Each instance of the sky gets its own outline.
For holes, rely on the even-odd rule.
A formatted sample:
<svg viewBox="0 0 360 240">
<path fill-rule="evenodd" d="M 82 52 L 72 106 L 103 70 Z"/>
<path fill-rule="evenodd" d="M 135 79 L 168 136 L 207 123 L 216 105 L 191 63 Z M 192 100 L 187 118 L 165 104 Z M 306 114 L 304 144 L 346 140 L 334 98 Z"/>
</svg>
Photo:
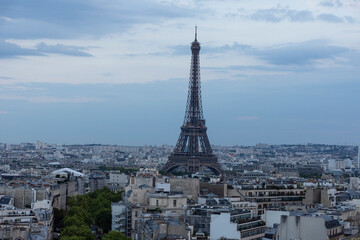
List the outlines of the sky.
<svg viewBox="0 0 360 240">
<path fill-rule="evenodd" d="M 191 54 L 190 45 L 194 38 L 194 26 L 198 25 L 198 41 L 202 44 L 200 52 L 203 106 L 210 142 L 215 145 L 253 145 L 257 143 L 280 144 L 294 144 L 315 143 L 360 145 L 360 0 L 293 0 L 289 1 L 271 0 L 136 0 L 130 1 L 120 0 L 0 0 L 0 142 L 7 143 L 33 142 L 38 141 L 61 144 L 84 144 L 93 143 L 127 145 L 175 145 L 185 113 Z"/>
</svg>

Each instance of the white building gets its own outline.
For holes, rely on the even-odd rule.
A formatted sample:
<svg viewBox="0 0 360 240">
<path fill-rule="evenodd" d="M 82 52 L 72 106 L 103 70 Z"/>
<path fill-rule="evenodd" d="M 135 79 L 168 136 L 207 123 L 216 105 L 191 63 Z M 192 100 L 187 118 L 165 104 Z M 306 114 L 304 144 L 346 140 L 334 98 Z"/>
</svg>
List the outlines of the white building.
<svg viewBox="0 0 360 240">
<path fill-rule="evenodd" d="M 156 192 L 164 192 L 169 193 L 170 191 L 170 183 L 166 183 L 156 182 L 155 188 L 156 190 Z"/>
<path fill-rule="evenodd" d="M 280 224 L 281 220 L 281 216 L 290 216 L 290 212 L 288 211 L 279 211 L 269 210 L 265 210 L 263 215 L 261 216 L 262 220 L 266 223 L 266 227 L 271 228 L 273 228 L 275 224 L 276 225 Z"/>
<path fill-rule="evenodd" d="M 59 169 L 52 172 L 51 175 L 57 175 L 59 174 L 61 176 L 65 174 L 68 175 L 78 177 L 84 177 L 84 174 L 81 173 L 77 171 L 73 170 L 69 168 L 61 168 L 63 169 Z"/>
<path fill-rule="evenodd" d="M 128 182 L 128 176 L 126 174 L 118 172 L 111 172 L 109 178 L 109 182 L 110 184 L 118 186 L 124 188 Z"/>
<path fill-rule="evenodd" d="M 187 199 L 185 195 L 179 194 L 172 195 L 164 193 L 148 193 L 147 196 L 147 201 L 149 208 L 150 209 L 154 209 L 158 208 L 162 210 L 165 215 L 170 216 L 178 216 L 182 214 L 183 212 L 183 208 L 186 207 L 187 203 Z"/>
<path fill-rule="evenodd" d="M 349 189 L 352 190 L 359 190 L 359 178 L 357 177 L 350 177 Z"/>
<path fill-rule="evenodd" d="M 241 239 L 241 232 L 237 230 L 237 224 L 230 221 L 230 213 L 219 213 L 217 214 L 211 214 L 210 231 L 210 240 L 229 239 Z"/>
<path fill-rule="evenodd" d="M 126 235 L 127 223 L 127 210 L 125 204 L 121 203 L 123 202 L 119 202 L 117 203 L 113 203 L 111 204 L 112 216 L 112 231 L 119 231 L 125 235 Z"/>
<path fill-rule="evenodd" d="M 336 166 L 336 161 L 334 159 L 330 159 L 328 162 L 328 168 L 329 170 L 333 170 L 337 169 Z"/>
<path fill-rule="evenodd" d="M 286 216 L 281 216 L 281 221 L 276 234 L 276 240 L 302 239 L 321 240 L 334 239 L 335 235 L 339 240 L 343 236 L 341 227 L 340 223 L 336 220 L 329 219 L 325 219 L 326 216 L 322 217 L 300 216 Z"/>
<path fill-rule="evenodd" d="M 324 219 L 320 218 L 309 217 L 297 216 L 287 216 L 283 215 L 281 218 L 281 222 L 278 228 L 278 231 L 276 235 L 276 240 L 302 239 L 323 240 L 328 239 L 327 232 L 325 226 Z"/>
<path fill-rule="evenodd" d="M 48 240 L 52 239 L 52 228 L 53 218 L 51 200 L 44 200 L 35 202 L 32 209 L 28 208 L 24 209 L 4 209 L 0 210 L 0 239 L 35 239 Z"/>
</svg>

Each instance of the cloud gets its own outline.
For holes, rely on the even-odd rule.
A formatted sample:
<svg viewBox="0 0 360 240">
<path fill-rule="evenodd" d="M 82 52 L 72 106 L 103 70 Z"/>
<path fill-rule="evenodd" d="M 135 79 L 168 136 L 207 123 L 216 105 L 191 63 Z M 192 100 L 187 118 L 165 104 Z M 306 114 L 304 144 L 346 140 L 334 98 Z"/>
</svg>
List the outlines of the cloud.
<svg viewBox="0 0 360 240">
<path fill-rule="evenodd" d="M 314 19 L 313 13 L 307 10 L 291 10 L 291 9 L 276 7 L 278 8 L 265 9 L 261 9 L 248 16 L 251 20 L 258 21 L 263 21 L 272 22 L 276 23 L 281 21 L 286 20 L 293 22 L 313 21 Z"/>
<path fill-rule="evenodd" d="M 90 54 L 83 51 L 89 49 L 86 47 L 70 46 L 59 44 L 53 45 L 49 45 L 43 42 L 42 42 L 38 44 L 37 43 L 36 48 L 39 52 L 53 54 L 59 54 L 73 56 L 89 57 L 93 55 Z"/>
<path fill-rule="evenodd" d="M 327 41 L 323 40 L 315 40 L 299 43 L 291 43 L 278 46 L 267 49 L 261 50 L 256 51 L 255 55 L 264 60 L 272 64 L 279 65 L 305 65 L 313 63 L 313 60 L 334 58 L 336 56 L 349 50 L 348 48 L 330 45 Z"/>
<path fill-rule="evenodd" d="M 212 54 L 228 52 L 230 51 L 241 52 L 250 50 L 253 46 L 245 44 L 240 44 L 236 42 L 235 42 L 231 45 L 227 45 L 229 44 L 218 46 L 210 46 L 202 47 L 201 52 L 201 54 Z M 174 46 L 171 46 L 169 51 L 168 54 L 173 55 L 188 55 L 191 51 L 189 45 L 178 45 Z M 160 53 L 154 53 L 157 54 L 162 54 Z"/>
<path fill-rule="evenodd" d="M 17 91 L 21 90 L 22 91 L 28 90 L 30 89 L 24 86 L 20 86 L 8 85 L 0 85 L 0 91 L 8 91 L 6 92 L 13 91 Z"/>
<path fill-rule="evenodd" d="M 13 78 L 5 76 L 0 76 L 0 79 L 7 80 L 12 80 Z"/>
<path fill-rule="evenodd" d="M 9 113 L 5 111 L 0 111 L 0 115 L 3 115 Z"/>
<path fill-rule="evenodd" d="M 256 116 L 240 116 L 236 118 L 237 120 L 244 121 L 250 121 L 257 120 L 260 118 Z"/>
<path fill-rule="evenodd" d="M 68 38 L 88 36 L 97 38 L 109 33 L 122 33 L 134 24 L 145 23 L 155 23 L 167 18 L 178 18 L 191 16 L 195 15 L 193 10 L 170 3 L 162 3 L 154 1 L 139 0 L 135 1 L 127 1 L 107 0 L 99 2 L 98 1 L 80 0 L 75 1 L 69 0 L 36 0 L 32 1 L 24 0 L 18 0 L 14 1 L 0 1 L 0 9 L 2 9 L 2 17 L 12 21 L 3 21 L 0 30 L 0 36 L 7 36 L 8 38 L 25 39 L 50 38 Z"/>
<path fill-rule="evenodd" d="M 237 52 L 242 52 L 250 50 L 253 46 L 245 44 L 240 44 L 236 42 L 235 42 L 231 45 L 227 45 L 229 44 L 218 46 L 206 46 L 201 48 L 201 54 L 214 54 L 228 52 L 232 51 Z M 167 51 L 159 52 L 153 52 L 142 54 L 125 54 L 125 56 L 130 57 L 134 57 L 142 55 L 159 56 L 181 56 L 185 55 L 187 56 L 192 53 L 189 45 L 173 45 L 175 46 L 170 46 L 168 50 Z"/>
<path fill-rule="evenodd" d="M 225 45 L 214 47 L 207 47 L 202 54 L 225 53 L 233 51 L 234 52 L 257 57 L 271 64 L 287 66 L 296 65 L 310 65 L 314 60 L 325 59 L 330 59 L 349 50 L 348 48 L 331 45 L 325 40 L 314 40 L 298 43 L 289 43 L 266 48 L 262 49 L 256 48 L 250 45 L 240 44 L 236 42 L 231 45 Z M 274 69 L 270 66 L 246 66 L 246 69 L 271 71 Z M 288 71 L 288 68 L 277 69 L 283 71 Z M 172 53 L 177 53 L 182 54 L 182 52 L 177 50 Z M 187 54 L 189 54 L 189 49 L 187 49 Z M 306 68 L 302 70 L 310 70 Z M 238 65 L 233 67 L 239 67 Z"/>
<path fill-rule="evenodd" d="M 202 67 L 202 69 L 208 69 L 216 71 L 222 71 L 226 72 L 231 71 L 249 71 L 247 70 L 258 72 L 284 72 L 282 73 L 291 72 L 306 72 L 313 71 L 315 67 L 311 66 L 303 66 L 299 67 L 295 65 L 229 65 L 231 66 L 221 67 Z M 238 74 L 234 76 L 241 77 L 246 77 L 247 75 L 242 74 Z"/>
<path fill-rule="evenodd" d="M 344 19 L 337 16 L 333 14 L 328 14 L 324 13 L 319 15 L 318 14 L 317 19 L 328 22 L 339 23 L 344 22 Z"/>
<path fill-rule="evenodd" d="M 112 73 L 108 72 L 104 73 L 103 72 L 102 76 L 107 77 L 111 77 L 114 75 Z"/>
<path fill-rule="evenodd" d="M 323 13 L 316 15 L 312 12 L 308 10 L 298 10 L 290 9 L 287 7 L 276 6 L 278 7 L 266 9 L 259 9 L 251 14 L 246 16 L 248 18 L 255 21 L 260 21 L 267 22 L 278 23 L 282 21 L 299 22 L 311 22 L 316 20 L 334 23 L 339 23 L 348 20 L 348 16 L 342 17 L 337 16 L 333 14 L 327 13 Z M 346 22 L 351 22 L 350 20 Z"/>
<path fill-rule="evenodd" d="M 99 102 L 103 100 L 100 98 L 93 98 L 74 96 L 76 97 L 66 97 L 68 98 L 62 97 L 47 96 L 33 97 L 26 96 L 12 95 L 5 96 L 7 95 L 3 96 L 0 96 L 1 101 L 2 100 L 21 101 L 23 101 L 35 103 L 80 103 Z"/>
<path fill-rule="evenodd" d="M 355 19 L 353 17 L 349 16 L 344 16 L 345 21 L 349 22 L 350 23 L 354 23 L 355 21 Z"/>
<path fill-rule="evenodd" d="M 341 7 L 343 4 L 338 0 L 326 0 L 321 2 L 320 1 L 320 5 L 326 7 Z"/>
<path fill-rule="evenodd" d="M 0 16 L 0 20 L 9 21 L 13 20 L 12 19 L 7 17 Z"/>
<path fill-rule="evenodd" d="M 43 54 L 33 49 L 28 49 L 22 48 L 19 46 L 15 44 L 6 42 L 7 41 L 1 40 L 0 41 L 0 58 L 10 58 L 20 56 L 42 56 Z"/>
<path fill-rule="evenodd" d="M 47 54 L 58 54 L 71 56 L 88 57 L 93 56 L 90 54 L 85 52 L 88 48 L 86 47 L 70 46 L 59 44 L 53 45 L 49 45 L 43 42 L 39 43 L 32 49 L 23 48 L 20 46 L 13 43 L 10 43 L 4 40 L 0 40 L 0 58 L 11 58 L 23 56 L 44 56 Z"/>
<path fill-rule="evenodd" d="M 217 47 L 204 47 L 203 50 L 203 54 L 209 54 L 227 52 L 232 51 L 239 52 L 250 51 L 254 48 L 250 45 L 244 44 L 240 44 L 236 42 L 235 42 L 231 45 L 224 45 Z"/>
</svg>

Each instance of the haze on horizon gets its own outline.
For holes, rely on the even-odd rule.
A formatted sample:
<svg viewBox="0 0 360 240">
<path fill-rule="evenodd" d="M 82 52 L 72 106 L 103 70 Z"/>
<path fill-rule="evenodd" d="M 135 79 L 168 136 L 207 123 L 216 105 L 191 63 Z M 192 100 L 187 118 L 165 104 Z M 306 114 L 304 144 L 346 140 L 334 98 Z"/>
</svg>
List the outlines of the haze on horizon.
<svg viewBox="0 0 360 240">
<path fill-rule="evenodd" d="M 259 142 L 273 144 L 307 143 L 348 144 L 358 145 L 360 141 L 359 112 L 360 94 L 360 33 L 360 0 L 296 0 L 289 2 L 270 0 L 247 1 L 143 0 L 130 1 L 48 0 L 5 0 L 0 3 L 0 142 L 14 143 L 42 141 L 50 143 L 79 144 L 94 143 L 129 145 L 175 144 L 183 121 L 187 94 L 190 59 L 190 44 L 194 38 L 194 26 L 198 25 L 198 38 L 202 48 L 200 53 L 203 102 L 204 112 L 210 143 L 217 145 L 253 145 Z"/>
</svg>

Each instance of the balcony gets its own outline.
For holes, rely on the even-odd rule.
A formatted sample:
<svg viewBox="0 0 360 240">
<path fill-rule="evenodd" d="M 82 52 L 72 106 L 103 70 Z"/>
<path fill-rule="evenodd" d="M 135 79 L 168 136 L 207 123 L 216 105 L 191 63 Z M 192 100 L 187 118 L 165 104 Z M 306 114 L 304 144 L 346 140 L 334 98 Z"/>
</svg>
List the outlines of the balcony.
<svg viewBox="0 0 360 240">
<path fill-rule="evenodd" d="M 264 222 L 261 220 L 251 220 L 253 221 L 249 221 L 245 223 L 238 223 L 238 225 L 237 229 L 242 232 L 244 231 L 256 229 L 260 227 L 261 227 L 265 226 L 265 222 Z"/>
<path fill-rule="evenodd" d="M 292 196 L 276 197 L 272 197 L 266 196 L 264 197 L 258 197 L 246 198 L 247 201 L 254 202 L 290 202 L 303 201 L 301 200 L 305 197 L 303 196 Z"/>
</svg>

